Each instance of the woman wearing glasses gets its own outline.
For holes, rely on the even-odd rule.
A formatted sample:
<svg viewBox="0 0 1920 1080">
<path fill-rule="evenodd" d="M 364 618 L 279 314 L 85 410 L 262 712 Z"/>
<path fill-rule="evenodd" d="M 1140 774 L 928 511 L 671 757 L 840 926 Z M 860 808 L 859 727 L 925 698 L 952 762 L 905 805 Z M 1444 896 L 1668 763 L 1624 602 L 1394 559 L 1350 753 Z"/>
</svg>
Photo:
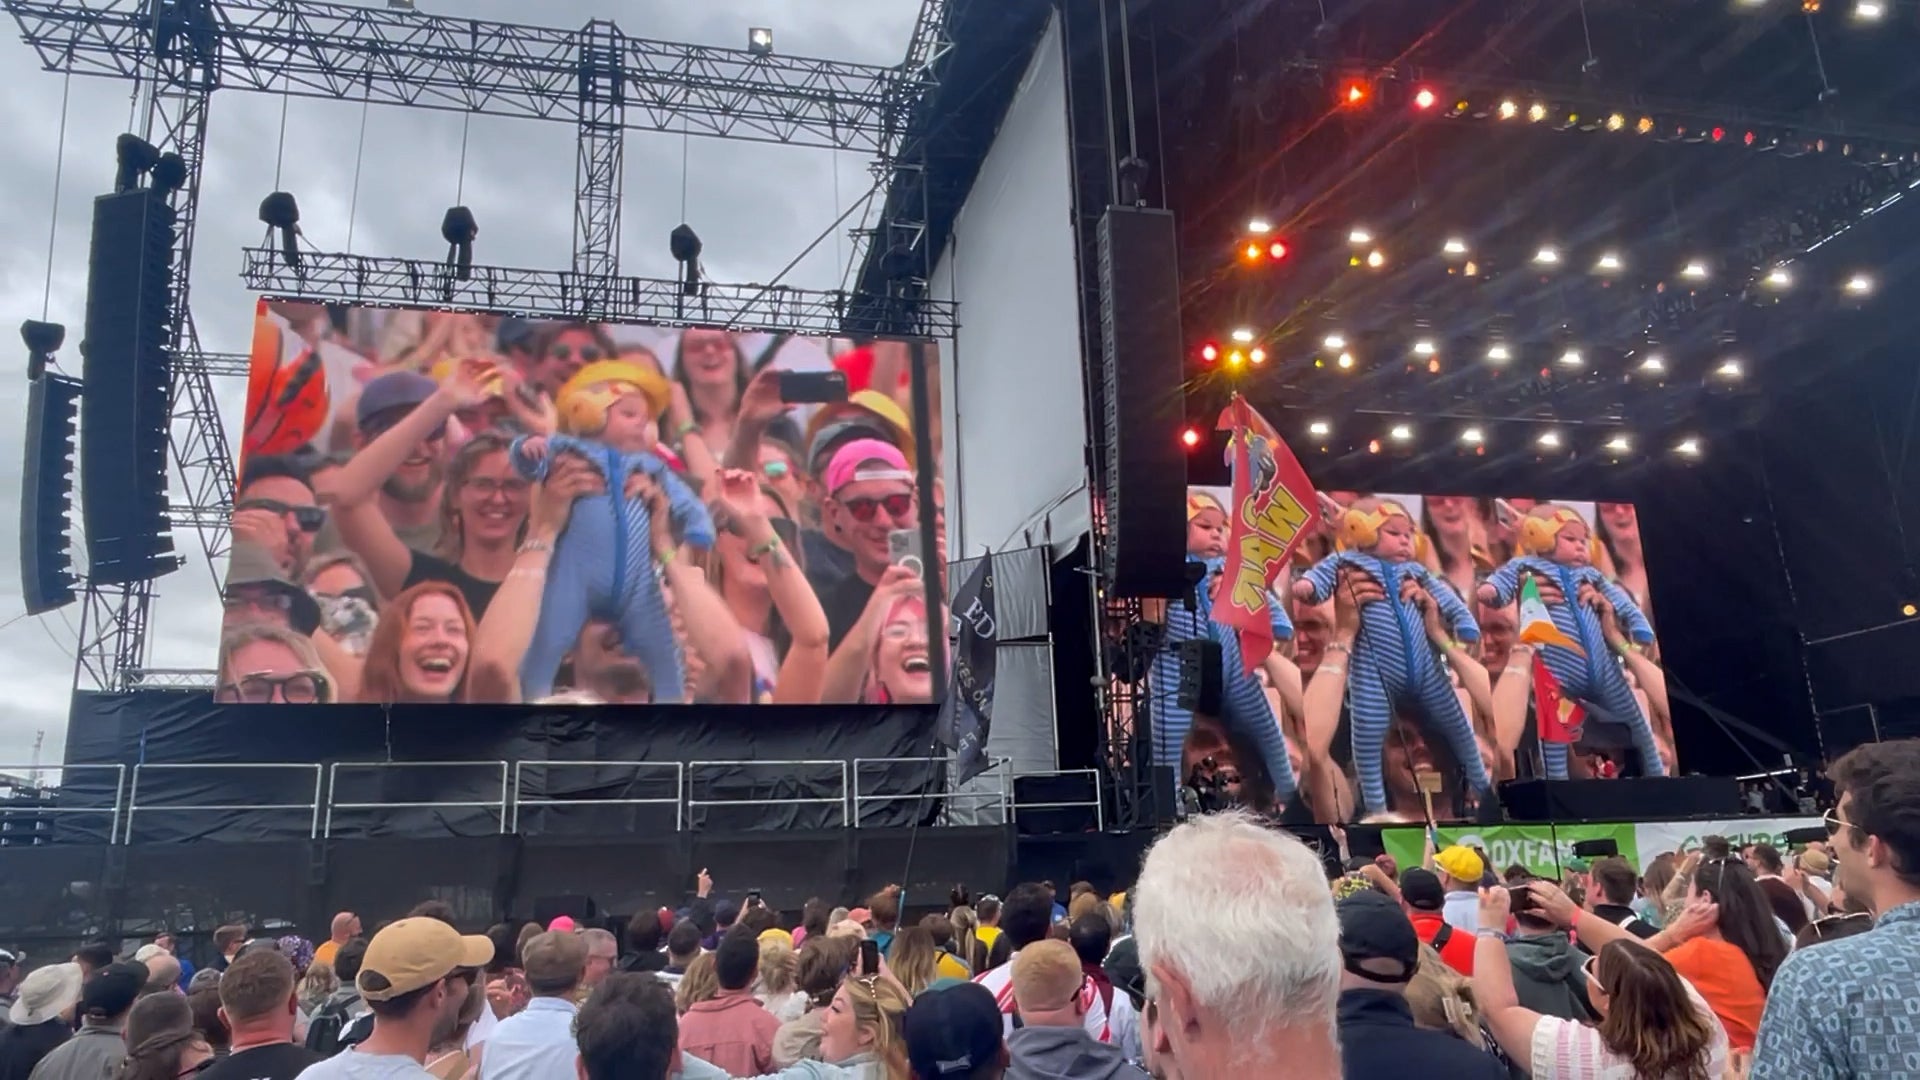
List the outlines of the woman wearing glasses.
<svg viewBox="0 0 1920 1080">
<path fill-rule="evenodd" d="M 251 622 L 229 627 L 223 638 L 216 700 L 224 704 L 306 704 L 331 703 L 336 700 L 336 688 L 311 639 L 265 622 Z"/>
</svg>

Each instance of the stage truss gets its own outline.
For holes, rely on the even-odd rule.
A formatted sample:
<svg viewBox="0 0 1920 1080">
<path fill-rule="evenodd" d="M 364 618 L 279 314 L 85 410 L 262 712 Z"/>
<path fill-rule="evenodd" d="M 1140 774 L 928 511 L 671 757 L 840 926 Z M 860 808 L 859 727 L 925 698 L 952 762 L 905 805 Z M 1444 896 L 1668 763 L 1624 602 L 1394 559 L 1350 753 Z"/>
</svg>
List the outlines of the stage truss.
<svg viewBox="0 0 1920 1080">
<path fill-rule="evenodd" d="M 485 22 L 349 4 L 263 0 L 1 0 L 48 71 L 131 80 L 141 105 L 138 133 L 162 151 L 181 154 L 188 178 L 173 200 L 179 222 L 170 292 L 172 454 L 184 501 L 173 502 L 172 523 L 192 527 L 214 572 L 227 551 L 236 470 L 213 390 L 213 377 L 244 373 L 245 358 L 206 355 L 194 327 L 189 291 L 209 105 L 216 90 L 240 90 L 572 123 L 577 133 L 573 273 L 512 272 L 525 288 L 513 309 L 537 317 L 645 310 L 659 321 L 748 325 L 788 312 L 817 332 L 843 332 L 898 317 L 888 331 L 952 323 L 952 305 L 920 310 L 930 269 L 925 198 L 887 201 L 876 224 L 856 232 L 853 266 L 878 266 L 884 252 L 892 271 L 871 295 L 716 285 L 678 308 L 730 312 L 729 318 L 660 317 L 658 284 L 618 277 L 625 132 L 662 131 L 863 152 L 878 182 L 924 177 L 929 97 L 948 52 L 949 0 L 924 0 L 904 62 L 890 66 L 847 63 L 629 37 L 611 22 L 596 20 L 577 30 Z M 205 688 L 212 672 L 146 671 L 153 582 L 118 586 L 85 583 L 75 674 L 75 689 Z M 344 256 L 321 256 L 316 264 L 343 268 L 326 299 L 345 300 L 355 278 Z M 297 285 L 274 292 L 320 299 L 316 289 Z M 822 329 L 836 310 L 847 320 Z"/>
</svg>

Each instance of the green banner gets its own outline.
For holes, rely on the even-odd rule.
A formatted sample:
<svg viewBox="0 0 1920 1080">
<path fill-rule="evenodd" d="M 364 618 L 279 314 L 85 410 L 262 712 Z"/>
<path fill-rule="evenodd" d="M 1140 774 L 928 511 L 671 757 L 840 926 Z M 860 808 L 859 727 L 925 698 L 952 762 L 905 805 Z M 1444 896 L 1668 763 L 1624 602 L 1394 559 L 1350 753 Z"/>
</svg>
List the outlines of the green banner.
<svg viewBox="0 0 1920 1080">
<path fill-rule="evenodd" d="M 1610 838 L 1617 844 L 1619 853 L 1637 867 L 1640 863 L 1635 824 L 1616 824 L 1444 826 L 1439 829 L 1441 848 L 1455 844 L 1483 848 L 1492 862 L 1491 870 L 1501 876 L 1509 866 L 1517 864 L 1542 877 L 1561 878 L 1563 863 L 1572 857 L 1575 842 Z M 1424 849 L 1423 828 L 1386 828 L 1382 833 L 1384 847 L 1402 869 L 1420 865 Z"/>
</svg>

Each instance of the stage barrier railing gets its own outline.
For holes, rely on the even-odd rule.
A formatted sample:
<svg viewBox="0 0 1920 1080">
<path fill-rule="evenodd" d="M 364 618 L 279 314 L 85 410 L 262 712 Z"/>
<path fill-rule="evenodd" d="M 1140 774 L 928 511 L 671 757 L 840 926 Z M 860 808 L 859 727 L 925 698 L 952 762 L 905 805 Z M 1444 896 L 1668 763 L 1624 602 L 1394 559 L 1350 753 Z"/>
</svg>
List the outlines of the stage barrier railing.
<svg viewBox="0 0 1920 1080">
<path fill-rule="evenodd" d="M 1011 805 L 1013 820 L 1017 826 L 1019 813 L 1024 810 L 1073 809 L 1093 808 L 1097 831 L 1105 832 L 1103 788 L 1101 769 L 1080 769 L 1060 770 L 1042 775 L 1063 777 L 1070 776 L 1086 776 L 1092 779 L 1092 792 L 1088 798 L 1068 801 L 1022 802 L 1016 792 L 1013 796 Z"/>
<path fill-rule="evenodd" d="M 136 812 L 144 809 L 149 812 L 192 813 L 276 811 L 280 812 L 303 811 L 310 815 L 309 839 L 319 838 L 323 801 L 324 768 L 321 764 L 293 763 L 140 763 L 133 767 L 128 783 L 121 843 L 132 843 Z M 300 776 L 311 775 L 313 779 L 313 798 L 306 803 L 195 803 L 185 804 L 162 802 L 143 806 L 138 800 L 141 776 L 151 773 L 205 771 L 240 771 L 285 771 Z"/>
<path fill-rule="evenodd" d="M 992 776 L 998 784 L 973 791 L 959 790 L 953 783 L 955 763 L 950 757 L 890 757 L 886 758 L 857 758 L 852 761 L 852 796 L 854 827 L 860 827 L 862 806 L 869 803 L 901 801 L 900 793 L 863 793 L 861 780 L 864 766 L 916 765 L 942 768 L 940 791 L 923 796 L 942 800 L 940 819 L 949 820 L 955 803 L 977 806 L 985 814 L 999 813 L 999 820 L 988 823 L 1001 824 L 1010 819 L 1012 803 L 1012 760 L 1008 757 L 993 759 L 987 772 L 969 782 L 976 785 L 981 778 Z"/>
<path fill-rule="evenodd" d="M 31 844 L 39 841 L 38 826 L 61 817 L 95 816 L 107 818 L 109 842 L 117 841 L 125 812 L 128 766 L 122 764 L 57 766 L 0 764 L 0 787 L 11 788 L 14 794 L 0 810 L 0 844 Z M 38 774 L 49 772 L 84 772 L 96 773 L 113 772 L 113 798 L 110 806 L 63 806 L 58 804 L 59 788 L 42 787 L 37 781 Z"/>
<path fill-rule="evenodd" d="M 686 828 L 686 765 L 678 762 L 617 761 L 517 761 L 513 763 L 512 792 L 509 833 L 519 833 L 520 812 L 523 807 L 624 806 L 670 805 L 674 807 L 676 833 Z M 576 797 L 526 796 L 523 776 L 528 767 L 552 771 L 575 769 L 630 768 L 635 771 L 633 782 L 640 782 L 648 771 L 668 772 L 672 776 L 672 797 Z"/>
<path fill-rule="evenodd" d="M 336 810 L 459 809 L 487 809 L 497 814 L 500 835 L 508 833 L 508 810 L 511 793 L 511 765 L 507 760 L 492 761 L 402 761 L 374 762 L 335 762 L 328 768 L 325 822 L 320 837 L 331 838 Z M 344 802 L 338 798 L 338 777 L 342 770 L 454 769 L 456 768 L 497 770 L 501 795 L 498 800 L 463 800 Z"/>
<path fill-rule="evenodd" d="M 854 819 L 849 761 L 842 759 L 820 760 L 718 761 L 688 763 L 686 807 L 690 818 L 695 808 L 722 808 L 752 805 L 763 806 L 837 805 L 841 810 L 842 827 L 852 827 Z M 695 774 L 708 770 L 756 770 L 776 767 L 791 771 L 798 768 L 834 769 L 839 772 L 839 794 L 832 796 L 810 796 L 760 797 L 755 791 L 742 798 L 696 799 Z M 781 777 L 776 777 L 771 782 L 778 785 Z"/>
<path fill-rule="evenodd" d="M 521 831 L 521 809 L 585 806 L 673 806 L 676 832 L 699 828 L 696 811 L 751 806 L 837 806 L 842 827 L 859 828 L 865 807 L 916 798 L 912 792 L 872 790 L 880 772 L 909 765 L 940 771 L 936 781 L 920 798 L 939 801 L 942 823 L 1011 824 L 1022 810 L 1092 808 L 1100 829 L 1105 827 L 1101 777 L 1095 769 L 1066 770 L 1042 775 L 1091 777 L 1090 795 L 1084 799 L 1044 802 L 1020 802 L 1011 758 L 994 758 L 987 771 L 964 786 L 953 784 L 953 762 L 942 758 L 893 757 L 885 758 L 689 762 L 496 760 L 460 761 L 383 761 L 319 763 L 164 763 L 63 766 L 65 770 L 113 773 L 112 805 L 59 806 L 57 799 L 0 813 L 0 824 L 34 815 L 95 815 L 107 819 L 109 843 L 131 843 L 137 815 L 157 813 L 300 812 L 310 839 L 331 839 L 343 813 L 405 810 L 485 809 L 503 836 Z M 144 774 L 238 771 L 281 771 L 311 780 L 311 799 L 279 802 L 174 802 L 167 796 L 142 795 Z M 487 790 L 497 781 L 499 795 L 417 800 L 372 798 L 359 791 L 354 779 L 415 769 L 484 771 Z M 582 769 L 627 770 L 615 782 L 595 786 L 641 794 L 569 796 L 541 790 L 531 773 Z"/>
</svg>

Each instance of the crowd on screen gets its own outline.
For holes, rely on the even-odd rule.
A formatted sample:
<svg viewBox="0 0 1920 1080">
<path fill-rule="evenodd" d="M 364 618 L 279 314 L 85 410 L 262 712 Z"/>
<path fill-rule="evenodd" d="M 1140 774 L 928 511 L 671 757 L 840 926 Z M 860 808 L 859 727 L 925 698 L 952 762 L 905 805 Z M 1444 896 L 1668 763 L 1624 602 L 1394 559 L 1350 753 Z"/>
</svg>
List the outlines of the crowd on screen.
<svg viewBox="0 0 1920 1080">
<path fill-rule="evenodd" d="M 1590 564 L 1651 620 L 1652 612 L 1637 517 L 1631 504 L 1328 492 L 1325 507 L 1270 595 L 1276 648 L 1254 672 L 1266 708 L 1223 705 L 1223 715 L 1183 708 L 1177 701 L 1178 669 L 1169 644 L 1151 700 L 1158 731 L 1156 764 L 1176 767 L 1188 803 L 1276 809 L 1290 792 L 1319 821 L 1422 820 L 1428 809 L 1422 779 L 1440 786 L 1433 803 L 1442 815 L 1472 816 L 1482 800 L 1446 740 L 1437 736 L 1419 710 L 1396 700 L 1381 755 L 1385 805 L 1365 807 L 1352 753 L 1354 692 L 1349 669 L 1368 607 L 1387 600 L 1379 581 L 1356 569 L 1340 568 L 1336 586 L 1317 604 L 1301 594 L 1307 572 L 1336 553 L 1331 515 L 1354 507 L 1392 509 L 1411 532 L 1415 565 L 1425 572 L 1399 597 L 1412 633 L 1449 680 L 1492 781 L 1543 775 L 1543 753 L 1534 720 L 1533 647 L 1519 641 L 1520 614 L 1517 594 L 1500 605 L 1485 596 L 1488 579 L 1517 556 L 1516 537 L 1529 518 L 1560 512 L 1591 554 Z M 1666 689 L 1655 644 L 1636 641 L 1630 621 L 1597 589 L 1581 586 L 1576 597 L 1564 596 L 1556 580 L 1535 576 L 1544 602 L 1582 604 L 1597 616 L 1611 663 L 1620 666 L 1667 774 L 1678 770 Z M 1645 773 L 1624 726 L 1589 722 L 1565 767 L 1571 778 L 1610 778 Z M 1188 558 L 1218 578 L 1230 533 L 1226 489 L 1193 488 L 1187 501 Z M 1184 620 L 1206 622 L 1206 596 L 1197 592 L 1148 614 L 1168 624 L 1170 643 Z M 1471 640 L 1442 617 L 1454 600 L 1470 613 L 1475 632 Z M 1283 733 L 1285 759 L 1262 747 L 1263 726 Z M 1197 631 L 1222 641 L 1231 633 L 1216 623 Z"/>
<path fill-rule="evenodd" d="M 1618 857 L 1567 861 L 1558 879 L 1492 866 L 1479 848 L 1428 846 L 1420 866 L 1400 868 L 1388 857 L 1322 853 L 1238 810 L 1198 816 L 1157 840 L 1125 891 L 1029 882 L 976 900 L 963 885 L 917 919 L 897 885 L 848 908 L 815 898 L 787 919 L 750 893 L 720 896 L 704 869 L 685 903 L 599 924 L 566 916 L 463 935 L 448 904 L 430 900 L 368 934 L 356 913 L 340 912 L 318 949 L 299 936 L 249 940 L 246 926 L 221 927 L 210 963 L 194 971 L 164 934 L 125 957 L 108 941 L 34 968 L 0 952 L 0 1080 L 652 1080 L 771 1076 L 792 1080 L 1226 1080 L 1284 1077 L 1300 1080 L 1502 1080 L 1913 1080 L 1920 1064 L 1920 739 L 1862 746 L 1831 767 L 1837 805 L 1825 817 L 1826 839 L 1789 851 L 1707 837 L 1698 851 L 1653 853 L 1642 867 Z"/>
<path fill-rule="evenodd" d="M 479 315 L 268 304 L 259 315 L 219 662 L 219 699 L 247 703 L 369 702 L 789 703 L 932 701 L 924 589 L 913 567 L 936 559 L 904 558 L 897 534 L 922 527 L 909 387 L 917 350 L 906 345 L 526 320 Z M 845 379 L 838 401 L 783 394 L 783 372 Z"/>
</svg>

